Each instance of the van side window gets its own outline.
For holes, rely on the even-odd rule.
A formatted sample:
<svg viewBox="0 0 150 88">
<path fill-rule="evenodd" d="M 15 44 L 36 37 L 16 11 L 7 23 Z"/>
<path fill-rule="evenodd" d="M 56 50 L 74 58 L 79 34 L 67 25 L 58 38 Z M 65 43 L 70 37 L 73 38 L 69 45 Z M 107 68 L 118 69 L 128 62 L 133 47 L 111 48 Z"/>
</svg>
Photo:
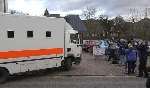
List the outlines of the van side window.
<svg viewBox="0 0 150 88">
<path fill-rule="evenodd" d="M 27 37 L 29 38 L 33 38 L 33 31 L 27 31 Z"/>
<path fill-rule="evenodd" d="M 14 31 L 7 31 L 7 34 L 8 38 L 14 38 Z"/>
<path fill-rule="evenodd" d="M 46 31 L 46 37 L 51 37 L 51 31 Z"/>
</svg>

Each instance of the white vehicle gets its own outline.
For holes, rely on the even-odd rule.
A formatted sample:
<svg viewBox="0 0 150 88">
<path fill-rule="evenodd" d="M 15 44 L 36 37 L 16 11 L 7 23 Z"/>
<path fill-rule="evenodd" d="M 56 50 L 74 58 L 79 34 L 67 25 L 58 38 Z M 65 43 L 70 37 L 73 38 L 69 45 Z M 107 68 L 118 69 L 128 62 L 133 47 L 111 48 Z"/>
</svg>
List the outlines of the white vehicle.
<svg viewBox="0 0 150 88">
<path fill-rule="evenodd" d="M 81 52 L 80 41 L 78 33 L 78 31 L 74 30 L 73 29 L 70 24 L 66 22 L 67 21 L 63 18 L 53 18 L 45 17 L 25 16 L 20 16 L 4 15 L 0 15 L 0 82 L 2 82 L 6 80 L 9 75 L 13 75 L 13 74 L 31 71 L 49 68 L 59 67 L 63 67 L 66 71 L 67 70 L 71 69 L 72 63 L 79 64 L 81 59 Z"/>
</svg>

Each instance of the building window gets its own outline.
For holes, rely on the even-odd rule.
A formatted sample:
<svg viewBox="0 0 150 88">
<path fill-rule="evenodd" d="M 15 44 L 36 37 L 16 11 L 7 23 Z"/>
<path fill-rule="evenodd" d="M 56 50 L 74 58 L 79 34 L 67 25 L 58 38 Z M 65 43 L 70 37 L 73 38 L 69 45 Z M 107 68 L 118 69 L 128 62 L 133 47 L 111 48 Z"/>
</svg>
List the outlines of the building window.
<svg viewBox="0 0 150 88">
<path fill-rule="evenodd" d="M 27 36 L 28 38 L 32 38 L 33 36 L 33 31 L 27 31 Z"/>
<path fill-rule="evenodd" d="M 14 38 L 14 31 L 7 31 L 8 38 Z"/>
<path fill-rule="evenodd" d="M 51 37 L 51 31 L 46 31 L 46 37 Z"/>
</svg>

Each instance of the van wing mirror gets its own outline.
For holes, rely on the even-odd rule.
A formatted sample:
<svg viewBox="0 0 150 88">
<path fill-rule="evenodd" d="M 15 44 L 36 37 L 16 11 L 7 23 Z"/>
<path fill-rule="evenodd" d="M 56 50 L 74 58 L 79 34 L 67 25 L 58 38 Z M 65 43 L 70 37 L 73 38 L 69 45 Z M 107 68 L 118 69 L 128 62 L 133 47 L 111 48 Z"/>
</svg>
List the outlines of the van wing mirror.
<svg viewBox="0 0 150 88">
<path fill-rule="evenodd" d="M 80 47 L 78 46 L 83 47 L 83 44 L 78 44 L 77 47 Z"/>
</svg>

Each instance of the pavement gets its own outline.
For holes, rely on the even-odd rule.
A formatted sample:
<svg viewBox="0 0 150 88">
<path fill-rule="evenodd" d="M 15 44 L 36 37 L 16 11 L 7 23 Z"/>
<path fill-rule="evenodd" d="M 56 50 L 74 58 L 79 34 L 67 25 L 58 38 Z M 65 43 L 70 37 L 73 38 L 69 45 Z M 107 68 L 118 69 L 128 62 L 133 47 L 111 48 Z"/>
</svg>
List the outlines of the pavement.
<svg viewBox="0 0 150 88">
<path fill-rule="evenodd" d="M 76 66 L 77 65 L 73 65 L 73 68 L 69 71 L 60 71 L 60 69 L 51 69 L 33 72 L 31 73 L 12 76 L 10 78 L 5 84 L 1 84 L 0 87 L 1 88 L 146 88 L 145 85 L 146 78 L 138 78 L 134 76 L 136 75 L 129 76 L 125 74 L 125 71 L 123 66 L 119 65 L 115 64 L 117 65 L 111 64 L 112 63 L 106 61 L 104 56 L 97 56 L 97 57 L 90 55 L 92 54 L 83 53 L 82 60 L 81 64 Z"/>
</svg>

